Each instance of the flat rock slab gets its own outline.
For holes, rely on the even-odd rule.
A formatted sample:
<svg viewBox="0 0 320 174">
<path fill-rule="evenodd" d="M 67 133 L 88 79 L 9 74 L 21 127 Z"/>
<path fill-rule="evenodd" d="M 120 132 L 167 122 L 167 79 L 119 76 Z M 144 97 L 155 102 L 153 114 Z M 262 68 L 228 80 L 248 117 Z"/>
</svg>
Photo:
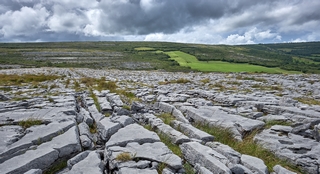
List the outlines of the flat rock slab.
<svg viewBox="0 0 320 174">
<path fill-rule="evenodd" d="M 71 121 L 59 122 L 53 122 L 47 125 L 32 126 L 26 130 L 30 133 L 28 133 L 16 142 L 6 147 L 6 148 L 0 155 L 0 162 L 2 162 L 7 159 L 9 159 L 24 152 L 26 150 L 31 146 L 40 144 L 41 143 L 49 141 L 53 138 L 67 131 L 73 126 L 75 125 L 75 121 L 69 120 Z"/>
<path fill-rule="evenodd" d="M 106 152 L 108 157 L 110 161 L 109 162 L 114 166 L 116 165 L 113 164 L 118 162 L 116 159 L 117 155 L 121 154 L 126 152 L 131 154 L 133 159 L 142 159 L 150 161 L 156 161 L 154 162 L 164 163 L 168 166 L 173 169 L 178 170 L 182 168 L 182 161 L 177 155 L 173 154 L 171 150 L 163 143 L 162 142 L 146 143 L 140 145 L 140 144 L 136 142 L 131 142 L 133 143 L 128 143 L 125 147 L 115 146 L 107 148 L 105 152 Z"/>
<path fill-rule="evenodd" d="M 158 124 L 155 128 L 158 133 L 166 135 L 171 141 L 173 143 L 178 145 L 186 142 L 190 142 L 190 140 L 187 136 L 171 127 L 172 126 L 167 125 L 164 123 L 160 124 Z"/>
<path fill-rule="evenodd" d="M 173 121 L 174 128 L 177 129 L 178 129 L 186 135 L 191 138 L 199 139 L 200 140 L 204 143 L 215 140 L 214 139 L 214 136 L 211 135 L 194 127 L 190 124 L 185 123 L 177 121 Z"/>
<path fill-rule="evenodd" d="M 39 146 L 34 150 L 29 150 L 25 153 L 21 155 L 12 158 L 0 164 L 1 172 L 6 174 L 13 173 L 23 173 L 28 171 L 31 169 L 38 169 L 45 170 L 51 165 L 59 158 L 66 157 L 78 152 L 82 150 L 79 141 L 77 127 L 73 127 L 63 134 L 59 136 L 54 138 L 51 142 L 44 143 Z"/>
<path fill-rule="evenodd" d="M 204 145 L 208 146 L 221 154 L 228 158 L 231 163 L 235 164 L 239 164 L 241 160 L 241 154 L 229 146 L 218 142 L 208 142 Z"/>
<path fill-rule="evenodd" d="M 215 151 L 209 147 L 199 144 L 201 143 L 193 142 L 189 142 L 181 145 L 180 144 L 180 148 L 182 152 L 184 157 L 190 164 L 194 165 L 198 164 L 204 167 L 213 172 L 220 173 L 232 173 L 228 167 L 227 166 L 230 162 L 227 158 Z"/>
<path fill-rule="evenodd" d="M 104 166 L 100 158 L 100 154 L 94 151 L 93 151 L 89 153 L 88 156 L 79 162 L 73 165 L 71 170 L 66 173 L 69 174 L 77 174 L 81 173 L 86 174 L 86 173 L 91 174 L 103 174 L 104 168 Z"/>
<path fill-rule="evenodd" d="M 252 156 L 246 155 L 242 155 L 241 158 L 241 163 L 246 167 L 255 173 L 260 174 L 269 174 L 268 168 L 267 167 L 264 163 L 263 160 L 260 159 Z"/>
<path fill-rule="evenodd" d="M 126 168 L 121 168 L 118 172 L 117 174 L 158 174 L 157 170 L 145 169 L 130 168 L 124 167 Z"/>
<path fill-rule="evenodd" d="M 320 144 L 314 140 L 302 137 L 302 136 L 290 133 L 286 133 L 276 128 L 271 127 L 270 129 L 267 129 L 258 134 L 254 137 L 254 141 L 260 144 L 265 148 L 275 153 L 275 155 L 283 159 L 287 160 L 294 165 L 300 166 L 301 169 L 307 173 L 318 173 L 318 168 L 320 161 L 319 162 L 320 156 L 319 152 L 320 150 Z"/>
<path fill-rule="evenodd" d="M 247 118 L 237 115 L 229 114 L 226 112 L 221 110 L 220 107 L 208 107 L 210 106 L 196 108 L 188 106 L 184 106 L 179 109 L 186 114 L 186 117 L 191 119 L 197 122 L 208 124 L 211 126 L 217 126 L 230 129 L 234 135 L 236 139 L 242 140 L 243 135 L 256 129 L 262 128 L 265 124 L 264 122 Z"/>
<path fill-rule="evenodd" d="M 113 135 L 111 137 L 107 143 L 105 144 L 106 148 L 113 146 L 119 146 L 123 147 L 127 145 L 128 143 L 133 142 L 137 142 L 140 144 L 147 143 L 160 142 L 160 139 L 158 135 L 154 132 L 148 130 L 141 126 L 137 124 L 131 124 L 121 129 Z"/>
<path fill-rule="evenodd" d="M 113 122 L 110 118 L 104 118 L 98 122 L 97 123 L 97 127 L 100 135 L 103 140 L 107 140 L 120 129 L 122 128 L 122 127 L 120 123 Z"/>
</svg>

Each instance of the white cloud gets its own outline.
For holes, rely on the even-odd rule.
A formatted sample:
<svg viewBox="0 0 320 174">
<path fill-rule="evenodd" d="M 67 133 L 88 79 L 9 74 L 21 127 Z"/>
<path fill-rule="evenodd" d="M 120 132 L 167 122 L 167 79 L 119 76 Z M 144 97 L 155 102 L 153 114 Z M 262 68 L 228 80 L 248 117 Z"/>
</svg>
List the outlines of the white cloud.
<svg viewBox="0 0 320 174">
<path fill-rule="evenodd" d="M 0 15 L 0 31 L 4 37 L 9 37 L 17 35 L 29 36 L 37 33 L 38 30 L 45 27 L 47 18 L 49 15 L 49 13 L 46 8 L 41 6 L 42 5 L 37 5 L 33 7 L 35 8 L 26 7 L 22 7 L 19 11 L 8 11 L 5 13 Z"/>
</svg>

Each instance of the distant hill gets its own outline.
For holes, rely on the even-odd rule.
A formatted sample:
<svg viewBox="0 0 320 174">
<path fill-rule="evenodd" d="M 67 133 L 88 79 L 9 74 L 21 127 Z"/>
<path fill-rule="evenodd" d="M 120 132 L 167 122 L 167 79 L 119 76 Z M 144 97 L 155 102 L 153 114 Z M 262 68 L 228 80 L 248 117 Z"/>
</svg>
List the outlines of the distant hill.
<svg viewBox="0 0 320 174">
<path fill-rule="evenodd" d="M 20 65 L 23 67 L 40 67 L 44 66 L 67 67 L 107 68 L 146 70 L 151 70 L 162 69 L 168 71 L 194 71 L 188 67 L 183 67 L 173 60 L 170 60 L 166 52 L 173 51 L 179 51 L 187 53 L 194 56 L 200 61 L 222 61 L 236 63 L 246 63 L 268 67 L 277 67 L 286 70 L 300 71 L 306 73 L 320 73 L 320 42 L 290 43 L 266 44 L 244 45 L 231 46 L 229 45 L 215 45 L 193 44 L 162 42 L 63 42 L 59 43 L 55 42 L 51 43 L 0 43 L 0 60 L 1 68 L 8 68 L 8 65 Z"/>
</svg>

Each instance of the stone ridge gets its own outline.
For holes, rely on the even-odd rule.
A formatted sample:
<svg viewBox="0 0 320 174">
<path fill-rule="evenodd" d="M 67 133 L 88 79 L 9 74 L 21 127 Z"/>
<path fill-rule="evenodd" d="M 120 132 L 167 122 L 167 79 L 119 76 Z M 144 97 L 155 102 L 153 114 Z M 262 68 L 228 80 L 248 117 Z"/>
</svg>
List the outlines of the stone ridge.
<svg viewBox="0 0 320 174">
<path fill-rule="evenodd" d="M 199 129 L 194 125 L 204 125 L 209 128 L 218 127 L 230 130 L 234 139 L 240 142 L 255 130 L 261 130 L 253 137 L 254 141 L 277 156 L 300 168 L 303 173 L 320 174 L 320 134 L 320 75 L 247 74 L 243 73 L 176 73 L 153 71 L 130 71 L 56 68 L 30 69 L 16 69 L 0 70 L 0 74 L 35 74 L 40 76 L 57 75 L 61 78 L 40 82 L 2 84 L 6 79 L 2 80 L 0 88 L 0 173 L 19 173 L 38 174 L 48 171 L 63 161 L 66 165 L 55 172 L 60 174 L 83 173 L 111 174 L 130 173 L 183 173 L 190 172 L 186 165 L 190 165 L 194 173 L 249 173 L 274 174 L 295 173 L 279 165 L 267 167 L 266 162 L 256 157 L 238 152 L 229 146 L 220 142 L 218 138 Z M 113 87 L 105 85 L 112 81 Z"/>
</svg>

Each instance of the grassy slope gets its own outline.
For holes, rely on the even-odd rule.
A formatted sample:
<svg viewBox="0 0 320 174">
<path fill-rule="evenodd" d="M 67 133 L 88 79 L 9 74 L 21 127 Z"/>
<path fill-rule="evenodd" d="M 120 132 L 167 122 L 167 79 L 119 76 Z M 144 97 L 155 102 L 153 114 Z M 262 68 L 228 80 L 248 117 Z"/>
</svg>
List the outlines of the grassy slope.
<svg viewBox="0 0 320 174">
<path fill-rule="evenodd" d="M 199 60 L 198 64 L 194 63 L 195 68 L 210 71 L 212 67 L 216 65 L 215 71 L 220 71 L 227 72 L 231 69 L 236 72 L 241 71 L 260 72 L 260 71 L 277 73 L 283 71 L 278 68 L 286 70 L 291 70 L 310 73 L 320 73 L 320 42 L 300 43 L 269 44 L 247 45 L 232 46 L 228 45 L 216 45 L 190 44 L 163 42 L 71 42 L 51 43 L 0 43 L 0 65 L 20 65 L 23 67 L 41 67 L 45 66 L 62 67 L 112 68 L 123 69 L 152 70 L 163 69 L 167 71 L 193 71 L 185 66 L 180 66 L 176 61 L 168 60 L 169 56 L 162 53 L 166 52 L 179 51 L 195 56 Z M 237 66 L 231 66 L 231 64 L 221 62 L 241 63 L 242 68 Z M 265 69 L 265 68 L 250 66 L 247 64 L 279 69 Z M 183 56 L 190 62 L 188 56 Z M 214 63 L 210 61 L 223 61 Z M 182 64 L 182 59 L 179 60 Z"/>
<path fill-rule="evenodd" d="M 172 52 L 167 52 L 167 53 L 171 58 L 172 59 L 176 61 L 181 65 L 179 66 L 184 66 L 191 67 L 191 69 L 202 71 L 225 72 L 257 72 L 276 73 L 298 73 L 296 72 L 292 72 L 283 70 L 279 68 L 269 68 L 261 66 L 253 65 L 242 63 L 231 63 L 219 61 L 199 61 L 193 56 L 189 54 L 179 51 L 170 51 Z"/>
</svg>

